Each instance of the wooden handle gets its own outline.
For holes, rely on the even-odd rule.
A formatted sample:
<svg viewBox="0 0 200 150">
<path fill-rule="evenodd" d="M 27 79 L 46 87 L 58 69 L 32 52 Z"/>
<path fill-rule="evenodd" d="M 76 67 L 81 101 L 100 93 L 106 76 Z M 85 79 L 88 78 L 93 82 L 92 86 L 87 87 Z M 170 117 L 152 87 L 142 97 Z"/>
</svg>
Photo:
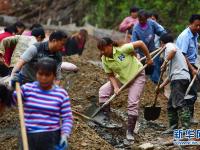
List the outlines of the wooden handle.
<svg viewBox="0 0 200 150">
<path fill-rule="evenodd" d="M 23 148 L 24 150 L 28 150 L 28 144 L 26 130 L 24 120 L 24 114 L 22 101 L 21 92 L 20 85 L 17 81 L 16 83 L 16 87 L 17 99 L 19 111 L 19 115 L 20 121 L 21 131 L 23 144 Z"/>
<path fill-rule="evenodd" d="M 185 96 L 187 96 L 195 80 L 197 76 L 196 74 L 192 79 L 192 80 L 189 85 L 186 91 Z M 198 73 L 200 69 L 200 67 L 199 65 L 197 72 Z"/>
<path fill-rule="evenodd" d="M 160 86 L 161 82 L 164 72 L 165 71 L 161 71 L 161 72 L 157 86 L 157 88 Z M 158 95 L 159 93 L 157 91 L 156 93 L 153 106 L 155 106 L 157 102 Z"/>
<path fill-rule="evenodd" d="M 150 53 L 150 55 L 151 57 L 159 52 L 162 48 L 159 48 Z M 146 56 L 143 57 L 138 60 L 142 61 L 146 59 Z"/>
<path fill-rule="evenodd" d="M 128 34 L 128 30 L 126 30 L 125 37 L 124 41 L 127 41 Z"/>
</svg>

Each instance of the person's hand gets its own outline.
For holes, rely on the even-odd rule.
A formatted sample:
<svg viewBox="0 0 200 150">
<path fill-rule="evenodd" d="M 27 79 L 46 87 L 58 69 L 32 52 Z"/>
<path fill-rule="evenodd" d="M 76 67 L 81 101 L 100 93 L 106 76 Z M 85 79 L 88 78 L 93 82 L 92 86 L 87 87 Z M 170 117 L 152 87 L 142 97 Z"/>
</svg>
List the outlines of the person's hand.
<svg viewBox="0 0 200 150">
<path fill-rule="evenodd" d="M 192 70 L 192 75 L 193 77 L 198 74 L 197 70 L 195 69 Z"/>
<path fill-rule="evenodd" d="M 0 56 L 0 64 L 5 64 L 5 60 L 4 60 L 3 56 Z"/>
<path fill-rule="evenodd" d="M 165 64 L 163 64 L 160 69 L 161 69 L 161 73 L 162 72 L 166 71 L 167 65 Z"/>
<path fill-rule="evenodd" d="M 115 87 L 114 90 L 114 92 L 117 96 L 119 93 L 119 87 Z"/>
<path fill-rule="evenodd" d="M 147 66 L 148 65 L 152 65 L 153 64 L 153 60 L 151 58 L 147 58 L 146 61 Z"/>
<path fill-rule="evenodd" d="M 158 94 L 160 90 L 160 86 L 156 86 L 155 91 L 156 94 Z"/>
<path fill-rule="evenodd" d="M 134 24 L 135 23 L 131 22 L 128 24 L 128 29 L 132 28 Z"/>
<path fill-rule="evenodd" d="M 156 95 L 157 94 L 162 90 L 165 88 L 164 87 L 162 84 L 160 86 L 156 86 L 155 91 Z"/>
<path fill-rule="evenodd" d="M 61 139 L 59 143 L 60 144 L 56 146 L 55 149 L 56 150 L 63 150 L 67 149 L 68 146 L 67 135 L 63 134 L 62 136 L 61 134 Z"/>
</svg>

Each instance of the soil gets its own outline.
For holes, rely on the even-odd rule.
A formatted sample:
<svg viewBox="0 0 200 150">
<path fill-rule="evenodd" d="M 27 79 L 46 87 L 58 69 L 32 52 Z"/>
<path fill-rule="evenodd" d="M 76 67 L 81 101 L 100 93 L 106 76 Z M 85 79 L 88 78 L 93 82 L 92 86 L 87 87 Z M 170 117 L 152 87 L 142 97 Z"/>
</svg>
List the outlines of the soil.
<svg viewBox="0 0 200 150">
<path fill-rule="evenodd" d="M 151 143 L 154 145 L 154 149 L 166 150 L 173 149 L 200 149 L 196 146 L 177 147 L 171 143 L 173 137 L 168 135 L 168 137 L 160 134 L 166 129 L 168 124 L 167 117 L 167 112 L 166 108 L 167 104 L 167 98 L 161 93 L 158 98 L 158 105 L 162 108 L 160 116 L 156 121 L 146 121 L 143 116 L 144 107 L 153 103 L 155 85 L 147 79 L 146 85 L 140 101 L 140 128 L 139 133 L 135 135 L 136 139 L 134 144 L 126 145 L 124 140 L 125 136 L 127 116 L 126 110 L 127 104 L 127 90 L 123 91 L 111 104 L 112 108 L 112 116 L 113 120 L 117 121 L 123 125 L 123 127 L 119 129 L 107 129 L 86 120 L 79 116 L 74 114 L 74 124 L 73 131 L 69 140 L 70 150 L 112 150 L 116 149 L 120 150 L 133 149 L 139 149 L 138 146 L 144 143 Z M 96 47 L 96 42 L 93 37 L 89 37 L 86 47 L 82 56 L 80 57 L 72 56 L 68 57 L 64 57 L 64 60 L 75 64 L 79 67 L 79 71 L 77 73 L 69 72 L 63 72 L 62 86 L 68 91 L 71 99 L 72 109 L 84 113 L 93 105 L 96 105 L 98 97 L 98 89 L 108 80 L 100 64 L 99 53 Z M 19 126 L 18 111 L 14 107 L 13 109 L 8 109 L 3 113 L 0 114 L 0 150 L 14 150 L 18 149 Z M 200 114 L 199 110 L 195 110 L 195 118 L 199 118 Z M 199 128 L 199 124 L 191 127 L 195 129 Z M 196 103 L 196 108 L 199 108 L 199 102 Z"/>
</svg>

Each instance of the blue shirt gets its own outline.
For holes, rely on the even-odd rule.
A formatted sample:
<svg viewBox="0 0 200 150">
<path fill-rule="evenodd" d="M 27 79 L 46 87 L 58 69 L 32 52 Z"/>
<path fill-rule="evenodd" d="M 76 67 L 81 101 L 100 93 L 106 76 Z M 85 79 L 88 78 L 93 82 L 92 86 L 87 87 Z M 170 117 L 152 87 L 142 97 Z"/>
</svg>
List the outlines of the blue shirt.
<svg viewBox="0 0 200 150">
<path fill-rule="evenodd" d="M 156 49 L 154 40 L 155 36 L 155 34 L 159 36 L 160 36 L 166 33 L 165 29 L 159 24 L 156 22 L 150 19 L 148 19 L 147 22 L 147 27 L 146 29 L 142 29 L 139 23 L 136 24 L 133 28 L 132 36 L 131 40 L 132 42 L 136 41 L 141 40 L 145 43 L 149 50 L 151 52 Z M 143 54 L 139 54 L 142 55 L 143 57 Z"/>
<path fill-rule="evenodd" d="M 185 29 L 178 37 L 176 43 L 177 47 L 182 50 L 182 51 L 186 56 L 191 64 L 195 64 L 196 58 L 197 60 L 198 48 L 198 43 L 197 38 L 198 40 L 198 35 L 196 32 L 195 36 L 191 31 L 189 27 Z"/>
</svg>

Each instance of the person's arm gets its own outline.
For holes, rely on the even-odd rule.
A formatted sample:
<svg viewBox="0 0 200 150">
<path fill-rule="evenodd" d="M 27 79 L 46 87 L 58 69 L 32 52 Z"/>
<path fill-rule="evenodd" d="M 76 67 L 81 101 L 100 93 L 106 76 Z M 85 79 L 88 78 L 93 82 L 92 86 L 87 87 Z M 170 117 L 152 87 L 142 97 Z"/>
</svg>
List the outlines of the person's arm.
<svg viewBox="0 0 200 150">
<path fill-rule="evenodd" d="M 119 93 L 119 89 L 120 89 L 118 85 L 118 82 L 114 74 L 113 73 L 109 73 L 108 76 L 108 77 L 110 81 L 113 86 L 115 94 L 118 94 Z"/>
<path fill-rule="evenodd" d="M 6 48 L 11 48 L 15 47 L 18 41 L 19 37 L 20 36 L 15 35 L 17 36 L 14 36 L 8 37 L 2 40 L 0 46 L 0 53 L 4 53 Z"/>
<path fill-rule="evenodd" d="M 177 46 L 182 52 L 185 57 L 189 70 L 191 71 L 193 76 L 196 74 L 197 74 L 197 70 L 192 66 L 188 59 L 186 55 L 188 51 L 188 48 L 190 44 L 189 39 L 189 37 L 185 36 L 179 36 L 176 41 L 176 44 Z"/>
<path fill-rule="evenodd" d="M 173 50 L 170 50 L 165 59 L 161 67 L 161 71 L 165 71 L 166 69 L 166 67 L 169 61 L 171 61 L 174 57 L 176 53 L 177 50 L 175 49 L 171 49 Z"/>
<path fill-rule="evenodd" d="M 196 75 L 197 73 L 198 75 L 197 69 L 194 68 L 189 61 L 187 57 L 187 56 L 184 55 L 185 58 L 189 69 L 192 73 L 192 76 Z M 183 52 L 183 54 L 184 54 L 184 53 Z"/>
<path fill-rule="evenodd" d="M 157 87 L 155 91 L 158 92 L 160 92 L 158 91 L 162 89 L 168 84 L 169 84 L 170 81 L 168 77 L 167 77 L 162 84 L 158 87 Z"/>
<path fill-rule="evenodd" d="M 151 56 L 149 52 L 147 47 L 144 42 L 140 41 L 135 41 L 137 42 L 132 42 L 133 46 L 135 49 L 138 48 L 140 49 L 138 50 L 141 50 L 145 55 L 147 59 L 146 58 L 146 63 L 149 65 L 153 64 L 153 59 L 152 61 Z"/>
<path fill-rule="evenodd" d="M 3 57 L 4 57 L 4 55 L 6 48 L 14 48 L 12 47 L 16 46 L 17 42 L 18 42 L 18 38 L 20 37 L 17 36 L 11 36 L 13 37 L 8 37 L 4 39 L 0 42 L 0 63 L 5 64 L 6 65 L 5 61 Z"/>
<path fill-rule="evenodd" d="M 154 21 L 152 21 L 155 33 L 156 34 L 159 36 L 163 36 L 162 35 L 167 33 L 163 26 L 162 26 L 156 22 Z"/>
<path fill-rule="evenodd" d="M 140 37 L 138 36 L 136 31 L 136 27 L 133 27 L 131 39 L 131 42 L 136 42 L 134 41 L 142 40 L 138 38 Z"/>
<path fill-rule="evenodd" d="M 127 18 L 125 18 L 121 23 L 119 27 L 119 31 L 121 32 L 125 32 L 126 30 L 131 28 L 133 26 L 133 22 L 128 22 Z"/>
<path fill-rule="evenodd" d="M 70 99 L 66 91 L 64 92 L 64 96 L 65 96 L 61 105 L 61 111 L 60 109 L 62 125 L 61 128 L 61 136 L 65 136 L 66 138 L 69 137 L 70 134 L 72 129 L 73 122 L 73 118 L 71 108 Z"/>
</svg>

